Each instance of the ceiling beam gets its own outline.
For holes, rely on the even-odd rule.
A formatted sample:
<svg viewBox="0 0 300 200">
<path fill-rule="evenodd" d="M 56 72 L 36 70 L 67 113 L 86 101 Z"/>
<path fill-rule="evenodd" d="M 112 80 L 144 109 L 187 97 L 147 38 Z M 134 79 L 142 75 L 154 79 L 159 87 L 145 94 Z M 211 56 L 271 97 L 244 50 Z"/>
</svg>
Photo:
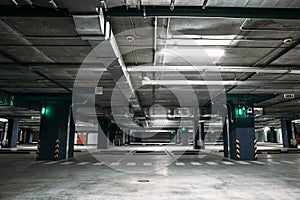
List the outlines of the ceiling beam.
<svg viewBox="0 0 300 200">
<path fill-rule="evenodd" d="M 266 61 L 263 65 L 263 67 L 270 65 L 272 63 L 287 53 L 296 47 L 300 44 L 300 39 L 298 40 L 296 40 L 291 44 L 287 47 L 283 49 L 277 54 L 273 57 Z"/>
<path fill-rule="evenodd" d="M 217 86 L 220 85 L 227 86 L 225 85 L 231 86 L 229 85 L 238 86 L 263 86 L 261 85 L 268 86 L 293 86 L 298 83 L 300 82 L 286 82 L 282 81 L 280 82 L 260 81 L 215 81 L 195 80 L 143 80 L 141 85 L 159 85 L 178 86 L 184 85 L 193 86 L 202 85 L 206 86 L 211 85 Z"/>
<path fill-rule="evenodd" d="M 300 70 L 295 67 L 283 66 L 277 66 L 265 68 L 266 67 L 262 67 L 240 66 L 129 66 L 127 68 L 129 72 L 200 72 L 221 72 L 219 73 L 225 72 L 223 73 L 230 72 L 237 72 L 241 73 L 246 72 L 266 73 L 273 74 L 281 74 L 285 73 L 296 74 L 300 74 Z"/>
<path fill-rule="evenodd" d="M 293 9 L 289 8 L 280 8 L 246 7 L 206 7 L 204 10 L 202 6 L 175 6 L 175 10 L 171 11 L 169 6 L 143 6 L 143 9 L 133 8 L 128 8 L 125 6 L 118 6 L 120 7 L 109 8 L 109 10 L 105 12 L 105 15 L 109 17 L 156 17 L 154 16 L 161 17 L 181 16 L 184 17 L 213 17 L 236 18 L 253 18 L 276 19 L 300 19 L 300 9 L 298 8 Z"/>
<path fill-rule="evenodd" d="M 25 6 L 19 7 L 18 8 L 14 6 L 1 5 L 0 8 L 0 16 L 3 17 L 70 17 L 71 15 L 71 13 L 66 9 L 60 8 L 57 12 L 55 9 L 51 8 L 41 7 L 37 7 L 33 8 L 29 6 Z"/>
</svg>

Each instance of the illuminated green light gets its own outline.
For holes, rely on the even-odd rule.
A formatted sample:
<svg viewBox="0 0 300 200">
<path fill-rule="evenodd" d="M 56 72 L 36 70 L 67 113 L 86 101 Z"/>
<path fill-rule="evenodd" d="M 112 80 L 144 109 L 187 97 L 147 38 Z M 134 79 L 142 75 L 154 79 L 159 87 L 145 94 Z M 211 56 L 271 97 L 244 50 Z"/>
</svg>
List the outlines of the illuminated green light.
<svg viewBox="0 0 300 200">
<path fill-rule="evenodd" d="M 175 131 L 171 131 L 172 136 L 174 133 L 175 135 Z"/>
<path fill-rule="evenodd" d="M 46 108 L 44 106 L 41 111 L 41 114 L 46 114 Z"/>
<path fill-rule="evenodd" d="M 183 126 L 181 130 L 183 131 L 186 131 L 186 128 L 184 127 Z"/>
<path fill-rule="evenodd" d="M 52 110 L 48 107 L 44 107 L 44 105 L 41 110 L 41 115 L 44 115 L 47 116 L 45 115 L 49 116 L 51 111 Z"/>
<path fill-rule="evenodd" d="M 238 110 L 238 115 L 241 116 L 242 114 L 242 109 L 240 107 Z"/>
<path fill-rule="evenodd" d="M 239 105 L 239 107 L 235 109 L 236 115 L 238 117 L 246 117 L 246 108 L 244 106 L 240 107 Z"/>
</svg>

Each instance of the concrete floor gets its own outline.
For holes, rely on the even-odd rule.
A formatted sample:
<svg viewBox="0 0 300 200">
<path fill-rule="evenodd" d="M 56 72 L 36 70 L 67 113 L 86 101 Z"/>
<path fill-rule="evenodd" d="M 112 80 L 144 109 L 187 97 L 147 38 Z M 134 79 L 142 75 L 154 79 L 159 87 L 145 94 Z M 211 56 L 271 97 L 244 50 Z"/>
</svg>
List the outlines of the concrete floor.
<svg viewBox="0 0 300 200">
<path fill-rule="evenodd" d="M 45 161 L 34 161 L 35 154 L 0 154 L 0 199 L 99 199 L 112 200 L 131 199 L 174 199 L 178 200 L 199 199 L 246 199 L 267 200 L 290 199 L 296 200 L 300 198 L 300 154 L 259 154 L 259 162 L 239 162 L 223 159 L 221 154 L 216 151 L 211 151 L 207 156 L 204 151 L 197 155 L 179 155 L 180 147 L 173 149 L 168 149 L 163 153 L 164 147 L 128 147 L 124 149 L 111 149 L 105 151 L 85 151 L 77 153 L 75 159 L 57 162 Z M 147 153 L 131 153 L 137 150 Z"/>
</svg>

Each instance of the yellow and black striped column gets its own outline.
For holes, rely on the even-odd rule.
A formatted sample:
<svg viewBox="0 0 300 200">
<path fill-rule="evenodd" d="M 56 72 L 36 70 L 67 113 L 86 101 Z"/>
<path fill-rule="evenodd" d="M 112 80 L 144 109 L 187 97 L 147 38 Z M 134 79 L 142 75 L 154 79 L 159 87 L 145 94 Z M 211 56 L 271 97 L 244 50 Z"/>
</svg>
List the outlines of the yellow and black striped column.
<svg viewBox="0 0 300 200">
<path fill-rule="evenodd" d="M 256 161 L 258 157 L 257 148 L 257 141 L 255 138 L 253 142 L 254 144 L 254 157 Z"/>
<path fill-rule="evenodd" d="M 59 143 L 60 143 L 59 139 L 56 139 L 55 142 L 55 148 L 54 155 L 54 159 L 58 160 L 59 156 Z"/>
<path fill-rule="evenodd" d="M 240 149 L 240 143 L 239 139 L 236 139 L 236 159 L 240 159 L 240 152 L 241 154 Z"/>
<path fill-rule="evenodd" d="M 40 152 L 41 145 L 39 144 L 41 143 L 39 138 L 38 141 L 36 154 L 36 160 L 39 160 Z"/>
</svg>

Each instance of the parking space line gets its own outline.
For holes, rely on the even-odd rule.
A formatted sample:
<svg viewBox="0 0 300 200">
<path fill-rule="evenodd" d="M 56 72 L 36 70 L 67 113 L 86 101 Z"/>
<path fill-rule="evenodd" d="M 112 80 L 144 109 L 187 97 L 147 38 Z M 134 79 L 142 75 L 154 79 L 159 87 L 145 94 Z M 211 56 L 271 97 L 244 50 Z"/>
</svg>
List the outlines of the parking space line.
<svg viewBox="0 0 300 200">
<path fill-rule="evenodd" d="M 266 163 L 258 161 L 249 161 L 249 162 L 261 165 L 267 164 Z"/>
<path fill-rule="evenodd" d="M 213 162 L 205 162 L 209 165 L 219 165 L 217 163 Z"/>
<path fill-rule="evenodd" d="M 52 161 L 48 162 L 42 163 L 46 165 L 50 165 L 58 163 L 58 161 Z"/>
<path fill-rule="evenodd" d="M 234 165 L 234 163 L 226 161 L 222 161 L 223 164 L 228 165 Z"/>
<path fill-rule="evenodd" d="M 282 163 L 275 161 L 270 162 L 273 164 L 280 164 Z"/>
<path fill-rule="evenodd" d="M 76 165 L 81 166 L 89 164 L 89 162 L 79 162 L 81 163 L 77 163 Z"/>
<path fill-rule="evenodd" d="M 130 162 L 125 165 L 129 166 L 135 166 L 137 164 L 134 162 Z"/>
<path fill-rule="evenodd" d="M 243 161 L 235 161 L 238 163 L 244 165 L 249 165 L 250 163 Z"/>
<path fill-rule="evenodd" d="M 115 162 L 114 162 L 109 165 L 114 166 L 116 166 L 120 164 L 121 163 Z"/>
<path fill-rule="evenodd" d="M 203 165 L 201 163 L 197 162 L 191 162 L 192 165 L 198 166 Z"/>
<path fill-rule="evenodd" d="M 143 166 L 152 166 L 152 163 L 143 163 Z"/>
<path fill-rule="evenodd" d="M 60 163 L 62 165 L 69 165 L 74 163 L 76 163 L 72 161 L 69 161 Z"/>
<path fill-rule="evenodd" d="M 181 162 L 176 162 L 175 164 L 178 166 L 185 166 L 185 164 Z"/>
<path fill-rule="evenodd" d="M 288 161 L 280 161 L 283 163 L 290 164 L 294 164 L 296 162 Z"/>
<path fill-rule="evenodd" d="M 93 164 L 95 166 L 100 166 L 104 164 L 103 162 L 98 162 Z"/>
</svg>

